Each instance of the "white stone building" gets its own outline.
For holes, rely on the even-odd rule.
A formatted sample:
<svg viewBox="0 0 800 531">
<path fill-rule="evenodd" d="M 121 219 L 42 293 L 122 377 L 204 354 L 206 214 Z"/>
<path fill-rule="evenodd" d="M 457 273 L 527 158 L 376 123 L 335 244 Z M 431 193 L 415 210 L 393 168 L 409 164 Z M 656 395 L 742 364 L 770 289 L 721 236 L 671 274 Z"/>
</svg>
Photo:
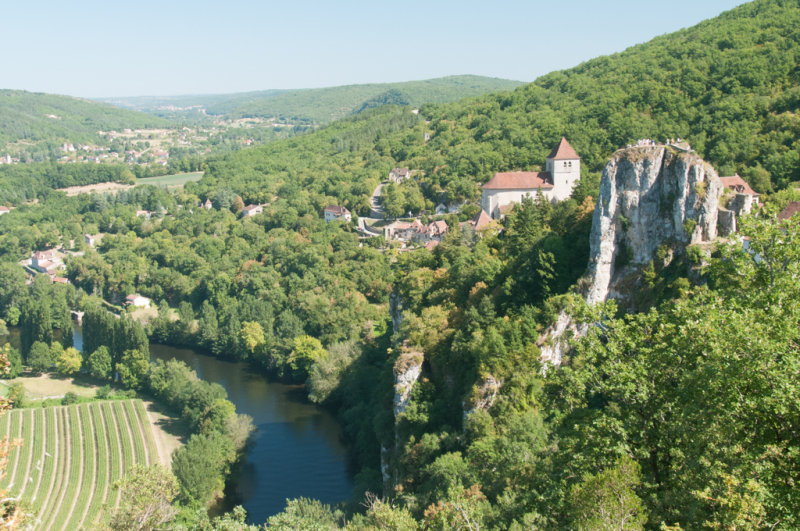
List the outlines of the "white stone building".
<svg viewBox="0 0 800 531">
<path fill-rule="evenodd" d="M 346 208 L 342 206 L 334 205 L 330 205 L 324 208 L 324 218 L 326 222 L 330 222 L 336 220 L 343 220 L 349 222 L 353 219 L 350 211 Z"/>
<path fill-rule="evenodd" d="M 535 197 L 540 191 L 545 198 L 554 203 L 568 198 L 580 177 L 580 157 L 563 136 L 558 145 L 554 148 L 546 159 L 546 172 L 500 172 L 484 185 L 481 203 L 482 209 L 495 219 L 501 217 L 505 207 L 521 202 L 524 197 Z"/>
</svg>

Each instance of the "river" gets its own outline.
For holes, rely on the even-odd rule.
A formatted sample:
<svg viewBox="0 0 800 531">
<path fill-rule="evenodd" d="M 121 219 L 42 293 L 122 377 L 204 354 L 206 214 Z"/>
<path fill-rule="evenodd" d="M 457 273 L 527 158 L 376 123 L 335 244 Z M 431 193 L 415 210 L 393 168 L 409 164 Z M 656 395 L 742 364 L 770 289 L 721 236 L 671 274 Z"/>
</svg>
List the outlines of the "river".
<svg viewBox="0 0 800 531">
<path fill-rule="evenodd" d="M 222 361 L 190 349 L 151 344 L 151 358 L 167 360 L 174 358 L 187 363 L 202 379 L 222 385 L 226 390 L 237 411 L 251 416 L 256 427 L 250 447 L 237 481 L 234 503 L 244 505 L 250 522 L 259 524 L 265 522 L 268 517 L 283 510 L 286 498 L 309 497 L 331 504 L 349 499 L 353 487 L 352 472 L 348 468 L 348 457 L 340 426 L 331 414 L 307 401 L 302 387 L 268 381 L 265 377 L 250 370 L 247 364 Z M 82 347 L 81 330 L 75 329 L 74 343 L 77 349 Z"/>
</svg>

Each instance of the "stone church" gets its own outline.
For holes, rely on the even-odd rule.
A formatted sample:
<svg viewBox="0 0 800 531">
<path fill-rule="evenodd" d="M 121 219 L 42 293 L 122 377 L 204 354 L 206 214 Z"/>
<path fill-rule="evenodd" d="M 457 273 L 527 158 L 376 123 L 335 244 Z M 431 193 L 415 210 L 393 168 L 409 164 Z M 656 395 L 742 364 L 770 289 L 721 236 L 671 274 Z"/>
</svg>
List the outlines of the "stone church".
<svg viewBox="0 0 800 531">
<path fill-rule="evenodd" d="M 504 172 L 496 173 L 492 179 L 483 186 L 481 205 L 482 209 L 493 218 L 498 219 L 515 204 L 521 202 L 524 197 L 528 196 L 533 198 L 541 191 L 544 197 L 553 202 L 557 202 L 569 197 L 576 183 L 580 177 L 580 157 L 563 136 L 561 140 L 546 159 L 546 172 Z"/>
</svg>

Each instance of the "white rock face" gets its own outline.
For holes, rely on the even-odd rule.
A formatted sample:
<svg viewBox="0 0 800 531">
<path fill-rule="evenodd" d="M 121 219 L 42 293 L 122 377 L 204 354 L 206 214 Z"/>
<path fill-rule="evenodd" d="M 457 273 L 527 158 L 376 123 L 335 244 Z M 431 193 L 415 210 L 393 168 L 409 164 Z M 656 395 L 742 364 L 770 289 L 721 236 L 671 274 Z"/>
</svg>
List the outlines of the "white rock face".
<svg viewBox="0 0 800 531">
<path fill-rule="evenodd" d="M 602 302 L 614 295 L 615 282 L 633 267 L 647 264 L 653 257 L 657 248 L 664 243 L 688 244 L 711 240 L 716 237 L 718 199 L 723 187 L 713 167 L 691 152 L 679 152 L 657 145 L 620 150 L 611 158 L 603 172 L 590 238 L 589 286 L 586 295 L 587 302 L 591 304 Z"/>
<path fill-rule="evenodd" d="M 420 354 L 417 358 L 409 356 L 405 365 L 401 371 L 395 371 L 395 383 L 394 387 L 395 391 L 393 403 L 393 410 L 395 418 L 405 411 L 409 403 L 411 392 L 421 374 L 422 368 L 422 357 Z"/>
<path fill-rule="evenodd" d="M 715 239 L 717 229 L 718 202 L 723 187 L 715 170 L 695 154 L 659 145 L 626 148 L 616 152 L 603 171 L 590 237 L 590 256 L 583 295 L 590 305 L 626 295 L 617 291 L 617 284 L 629 274 L 651 261 L 662 244 L 682 246 Z M 557 320 L 543 335 L 539 342 L 542 361 L 557 366 L 571 349 L 567 338 L 583 336 L 589 327 L 577 325 L 568 313 L 562 311 Z"/>
</svg>

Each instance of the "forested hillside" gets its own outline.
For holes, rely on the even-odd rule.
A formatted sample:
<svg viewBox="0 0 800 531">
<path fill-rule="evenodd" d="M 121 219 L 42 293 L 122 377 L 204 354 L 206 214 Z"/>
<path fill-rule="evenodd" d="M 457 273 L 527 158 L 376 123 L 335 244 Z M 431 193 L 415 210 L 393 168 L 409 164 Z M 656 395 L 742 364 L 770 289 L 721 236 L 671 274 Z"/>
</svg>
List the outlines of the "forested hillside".
<svg viewBox="0 0 800 531">
<path fill-rule="evenodd" d="M 24 205 L 0 217 L 0 318 L 52 337 L 57 320 L 42 328 L 51 305 L 30 300 L 45 284 L 28 288 L 16 262 L 36 250 L 76 238 L 77 255 L 68 259 L 66 273 L 77 302 L 85 291 L 114 304 L 133 291 L 153 298 L 159 311 L 146 328 L 151 340 L 203 348 L 219 357 L 251 361 L 253 369 L 305 385 L 310 399 L 338 413 L 358 466 L 353 504 L 337 509 L 299 498 L 268 522 L 272 529 L 376 529 L 797 529 L 800 501 L 796 493 L 800 450 L 800 311 L 800 233 L 797 217 L 779 220 L 775 214 L 800 195 L 789 183 L 800 178 L 798 107 L 800 103 L 800 4 L 795 0 L 757 0 L 697 26 L 543 78 L 515 92 L 455 103 L 423 106 L 418 116 L 395 104 L 367 110 L 315 132 L 208 160 L 205 178 L 175 193 L 145 186 L 111 196 L 46 195 L 38 205 Z M 690 249 L 676 244 L 641 272 L 648 312 L 620 316 L 613 303 L 587 309 L 577 287 L 586 268 L 599 173 L 613 151 L 640 138 L 684 138 L 723 174 L 738 171 L 757 189 L 787 188 L 761 197 L 766 207 L 739 225 L 753 252 L 749 254 L 733 239 Z M 386 199 L 397 212 L 431 210 L 437 201 L 477 200 L 481 184 L 497 171 L 536 168 L 561 136 L 566 136 L 584 160 L 582 181 L 571 198 L 554 205 L 538 197 L 518 205 L 501 224 L 477 233 L 465 224 L 475 204 L 444 217 L 450 232 L 436 248 L 400 252 L 377 238 L 359 238 L 352 224 L 322 221 L 322 209 L 329 204 L 346 205 L 357 214 L 367 213 L 371 191 L 395 165 L 421 170 L 400 186 L 386 186 Z M 542 367 L 543 334 L 563 309 L 592 326 L 560 367 Z M 252 218 L 235 215 L 244 203 L 264 203 L 264 212 Z M 95 250 L 80 243 L 80 234 L 105 234 Z M 58 314 L 63 322 L 68 300 L 58 300 Z M 149 219 L 135 215 L 142 208 L 158 213 Z M 198 208 L 208 198 L 213 209 Z"/>
<path fill-rule="evenodd" d="M 0 147 L 10 142 L 25 141 L 29 142 L 50 141 L 59 144 L 64 141 L 94 143 L 98 138 L 97 132 L 102 131 L 159 127 L 167 127 L 172 124 L 164 119 L 143 113 L 120 109 L 110 105 L 73 97 L 13 90 L 0 90 Z"/>
<path fill-rule="evenodd" d="M 443 103 L 500 91 L 509 90 L 520 86 L 523 82 L 469 75 L 462 75 L 427 80 L 396 83 L 366 84 L 313 89 L 271 90 L 226 95 L 137 98 L 118 98 L 106 100 L 110 103 L 157 114 L 174 113 L 162 108 L 169 106 L 182 107 L 201 106 L 208 114 L 230 118 L 253 117 L 272 118 L 298 124 L 325 124 L 353 113 L 385 103 L 418 106 L 428 103 Z"/>
<path fill-rule="evenodd" d="M 796 3 L 773 0 L 749 3 L 691 28 L 657 38 L 614 55 L 595 59 L 569 70 L 551 73 L 513 92 L 489 95 L 477 100 L 422 107 L 421 114 L 431 123 L 419 125 L 417 130 L 377 139 L 375 151 L 394 160 L 394 165 L 424 170 L 415 182 L 405 182 L 391 200 L 401 204 L 400 211 L 416 211 L 425 206 L 420 196 L 428 198 L 428 208 L 440 201 L 478 200 L 481 191 L 475 184 L 486 182 L 496 171 L 529 170 L 543 166 L 546 155 L 563 135 L 583 158 L 584 190 L 590 189 L 610 153 L 641 138 L 685 138 L 699 155 L 716 166 L 720 175 L 740 174 L 759 192 L 779 189 L 800 178 L 800 11 Z M 219 177 L 238 179 L 244 169 L 272 164 L 273 157 L 295 160 L 306 157 L 307 145 L 289 142 L 265 151 L 236 154 L 217 167 Z M 340 189 L 343 202 L 359 207 L 347 189 Z M 315 169 L 315 176 L 326 175 L 325 167 Z M 428 143 L 422 138 L 425 131 L 432 135 Z M 345 149 L 364 147 L 342 144 Z M 224 170 L 225 165 L 238 170 Z"/>
</svg>

